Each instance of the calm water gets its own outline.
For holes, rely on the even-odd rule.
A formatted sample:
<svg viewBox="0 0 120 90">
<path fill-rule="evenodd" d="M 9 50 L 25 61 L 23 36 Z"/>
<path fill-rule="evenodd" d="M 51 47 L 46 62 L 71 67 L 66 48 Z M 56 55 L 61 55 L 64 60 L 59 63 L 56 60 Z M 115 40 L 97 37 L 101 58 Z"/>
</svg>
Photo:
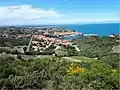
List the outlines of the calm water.
<svg viewBox="0 0 120 90">
<path fill-rule="evenodd" d="M 58 27 L 63 28 L 71 29 L 75 30 L 79 32 L 82 32 L 84 34 L 97 34 L 101 36 L 107 36 L 111 34 L 113 34 L 120 35 L 119 31 L 119 27 L 120 23 L 112 23 L 108 24 L 93 24 L 79 25 L 58 25 Z"/>
</svg>

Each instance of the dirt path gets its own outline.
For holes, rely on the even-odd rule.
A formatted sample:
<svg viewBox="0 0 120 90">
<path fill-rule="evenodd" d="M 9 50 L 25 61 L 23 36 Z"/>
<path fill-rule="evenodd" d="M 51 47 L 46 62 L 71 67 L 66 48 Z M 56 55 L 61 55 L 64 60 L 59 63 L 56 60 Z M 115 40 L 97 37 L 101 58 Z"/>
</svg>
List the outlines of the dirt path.
<svg viewBox="0 0 120 90">
<path fill-rule="evenodd" d="M 34 36 L 34 33 L 31 38 L 26 51 L 29 52 L 29 51 L 31 44 L 32 40 Z"/>
<path fill-rule="evenodd" d="M 70 57 L 63 57 L 63 59 L 66 59 L 70 61 L 77 62 L 83 62 L 80 60 L 74 59 Z"/>
</svg>

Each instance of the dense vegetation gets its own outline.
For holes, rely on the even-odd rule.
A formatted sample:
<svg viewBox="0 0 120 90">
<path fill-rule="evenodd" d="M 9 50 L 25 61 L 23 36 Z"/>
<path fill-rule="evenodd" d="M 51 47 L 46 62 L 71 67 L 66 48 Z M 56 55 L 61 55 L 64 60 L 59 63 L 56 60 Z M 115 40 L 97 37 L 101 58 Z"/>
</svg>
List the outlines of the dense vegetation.
<svg viewBox="0 0 120 90">
<path fill-rule="evenodd" d="M 0 46 L 2 46 L 6 47 L 4 46 L 8 47 L 19 46 L 24 45 L 28 45 L 28 44 L 30 40 L 30 38 L 17 38 L 19 39 L 11 38 L 12 39 L 8 38 L 2 38 L 1 36 L 0 42 Z"/>
<path fill-rule="evenodd" d="M 78 54 L 78 56 L 84 56 L 92 58 L 96 58 L 101 61 L 103 61 L 110 65 L 114 68 L 120 69 L 119 68 L 119 62 L 120 58 L 119 57 L 120 53 L 113 52 L 112 49 L 113 47 L 118 46 L 119 46 L 119 42 L 116 41 L 119 40 L 119 37 L 114 38 L 106 37 L 83 37 L 85 38 L 76 39 L 78 40 L 73 40 L 73 44 L 74 42 L 81 50 Z"/>
<path fill-rule="evenodd" d="M 119 87 L 119 72 L 108 65 L 104 63 L 100 62 L 82 63 L 72 63 L 63 61 L 62 62 L 60 56 L 59 58 L 57 57 L 45 58 L 33 60 L 23 61 L 25 60 L 14 60 L 14 59 L 9 57 L 3 60 L 3 58 L 0 59 L 0 66 L 1 64 L 0 71 L 0 89 L 6 90 L 10 89 L 35 89 L 58 90 L 76 90 L 87 89 L 91 90 L 93 89 L 98 90 L 103 89 L 107 90 L 114 89 L 118 89 Z"/>
<path fill-rule="evenodd" d="M 61 52 L 59 52 L 57 57 L 53 56 L 45 58 L 28 60 L 21 59 L 20 55 L 19 57 L 18 55 L 17 60 L 10 56 L 9 57 L 5 56 L 0 56 L 0 89 L 4 90 L 21 89 L 35 89 L 43 90 L 41 89 L 52 90 L 102 90 L 109 90 L 114 89 L 118 90 L 119 88 L 119 59 L 119 53 L 115 52 L 112 51 L 112 48 L 119 45 L 119 42 L 116 41 L 120 39 L 118 38 L 98 37 L 86 37 L 79 39 L 71 41 L 74 43 L 79 47 L 81 51 L 80 52 L 76 52 L 74 48 L 66 47 L 67 49 L 61 48 Z M 82 58 L 81 62 L 76 62 L 72 63 L 68 62 L 61 58 L 63 57 L 65 52 L 65 56 L 73 57 L 74 58 L 80 60 L 82 56 L 84 56 L 88 57 L 88 59 L 86 57 L 86 61 L 87 62 L 83 62 L 85 58 Z M 51 55 L 51 52 L 49 52 L 53 49 L 48 49 L 50 50 L 46 50 L 46 53 L 50 53 Z M 98 58 L 92 61 L 92 59 L 88 62 L 87 61 L 90 58 Z M 59 53 L 61 53 L 61 55 L 59 55 Z M 10 45 L 9 43 L 6 44 Z"/>
</svg>

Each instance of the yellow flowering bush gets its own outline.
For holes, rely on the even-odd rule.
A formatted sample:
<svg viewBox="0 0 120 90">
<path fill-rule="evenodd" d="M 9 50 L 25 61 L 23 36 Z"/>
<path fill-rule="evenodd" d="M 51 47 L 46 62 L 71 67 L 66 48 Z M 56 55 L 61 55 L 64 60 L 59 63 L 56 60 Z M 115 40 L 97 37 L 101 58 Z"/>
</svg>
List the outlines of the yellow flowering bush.
<svg viewBox="0 0 120 90">
<path fill-rule="evenodd" d="M 74 66 L 72 62 L 68 70 L 67 69 L 67 73 L 71 75 L 75 74 L 84 73 L 85 71 L 85 69 L 77 66 Z"/>
</svg>

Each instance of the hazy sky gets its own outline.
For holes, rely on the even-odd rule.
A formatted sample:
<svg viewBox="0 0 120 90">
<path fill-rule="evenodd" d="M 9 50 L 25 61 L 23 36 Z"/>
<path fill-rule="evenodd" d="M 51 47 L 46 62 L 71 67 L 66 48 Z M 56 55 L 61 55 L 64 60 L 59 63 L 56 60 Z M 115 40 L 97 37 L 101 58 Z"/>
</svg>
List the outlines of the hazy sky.
<svg viewBox="0 0 120 90">
<path fill-rule="evenodd" d="M 85 23 L 89 23 L 108 22 L 120 22 L 120 0 L 0 0 L 0 24 L 3 25 L 15 25 L 34 24 L 72 24 Z"/>
</svg>

